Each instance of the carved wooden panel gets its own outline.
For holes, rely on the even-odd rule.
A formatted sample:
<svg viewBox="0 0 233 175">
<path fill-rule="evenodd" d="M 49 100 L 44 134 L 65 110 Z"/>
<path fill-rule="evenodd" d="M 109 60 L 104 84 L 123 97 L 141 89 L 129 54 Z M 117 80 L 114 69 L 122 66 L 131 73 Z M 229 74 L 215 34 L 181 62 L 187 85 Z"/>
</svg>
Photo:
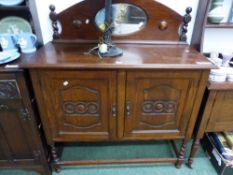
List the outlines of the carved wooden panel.
<svg viewBox="0 0 233 175">
<path fill-rule="evenodd" d="M 115 72 L 109 71 L 101 71 L 97 72 L 89 71 L 41 71 L 40 74 L 41 80 L 41 84 L 43 91 L 43 98 L 46 105 L 45 108 L 47 114 L 46 116 L 42 115 L 43 122 L 49 121 L 43 126 L 48 126 L 52 133 L 53 140 L 91 140 L 92 138 L 97 139 L 109 139 L 114 135 L 115 131 L 113 128 L 116 120 L 111 114 L 111 104 L 114 104 L 116 99 L 116 85 Z"/>
<path fill-rule="evenodd" d="M 195 94 L 194 88 L 196 88 L 198 82 L 199 74 L 194 72 L 176 71 L 172 72 L 168 71 L 167 72 L 163 71 L 156 71 L 152 72 L 132 72 L 128 73 L 127 78 L 127 85 L 126 94 L 127 102 L 130 102 L 129 112 L 126 116 L 125 127 L 125 136 L 137 137 L 141 135 L 154 136 L 161 134 L 166 135 L 170 137 L 179 137 L 183 136 L 187 126 L 188 121 L 190 116 Z"/>
<path fill-rule="evenodd" d="M 98 90 L 80 86 L 75 86 L 68 89 L 66 89 L 61 91 L 61 96 L 63 101 L 63 105 L 64 115 L 70 116 L 75 115 L 83 116 L 83 117 L 87 116 L 91 116 L 90 115 L 99 117 L 100 115 L 99 106 L 100 108 L 100 95 Z M 86 93 L 88 97 L 89 96 L 93 96 L 93 98 L 91 101 L 90 99 L 88 100 L 82 99 L 84 100 L 72 99 L 65 99 L 66 96 L 70 94 L 71 93 L 75 93 L 79 94 Z"/>
<path fill-rule="evenodd" d="M 217 131 L 232 131 L 233 125 L 233 109 L 232 111 L 233 103 L 233 91 L 229 90 L 225 91 L 212 91 L 211 89 L 208 99 L 209 99 L 207 105 L 205 115 L 204 117 L 208 117 L 209 119 L 209 121 L 207 127 L 207 132 L 212 131 L 210 132 Z"/>
<path fill-rule="evenodd" d="M 177 103 L 177 99 L 179 99 L 180 95 L 180 90 L 174 88 L 167 84 L 163 84 L 156 86 L 148 88 L 149 89 L 144 89 L 143 96 L 145 97 L 149 95 L 153 96 L 152 94 L 157 94 L 157 96 L 154 95 L 154 96 L 153 99 L 145 99 L 142 104 L 142 111 L 141 115 L 165 115 L 169 114 L 174 115 L 176 112 Z M 167 99 L 162 97 L 157 97 L 163 93 L 168 94 L 175 94 L 174 97 L 168 100 Z"/>
<path fill-rule="evenodd" d="M 25 136 L 24 128 L 22 126 L 21 122 L 20 113 L 18 109 L 8 109 L 10 110 L 1 111 L 0 124 L 0 132 L 4 135 L 1 138 L 7 148 L 4 148 L 8 150 L 8 158 L 17 159 L 33 159 L 32 151 L 29 143 Z"/>
<path fill-rule="evenodd" d="M 13 99 L 20 98 L 20 94 L 16 80 L 0 80 L 0 99 Z"/>
<path fill-rule="evenodd" d="M 67 84 L 67 88 L 59 90 L 62 103 L 63 114 L 65 119 L 64 124 L 65 126 L 69 126 L 74 128 L 87 129 L 91 129 L 101 125 L 100 112 L 99 110 L 100 106 L 100 91 L 96 89 L 85 86 L 80 86 L 79 83 L 73 86 L 69 87 Z M 77 120 L 79 121 L 72 120 L 72 118 Z"/>
</svg>

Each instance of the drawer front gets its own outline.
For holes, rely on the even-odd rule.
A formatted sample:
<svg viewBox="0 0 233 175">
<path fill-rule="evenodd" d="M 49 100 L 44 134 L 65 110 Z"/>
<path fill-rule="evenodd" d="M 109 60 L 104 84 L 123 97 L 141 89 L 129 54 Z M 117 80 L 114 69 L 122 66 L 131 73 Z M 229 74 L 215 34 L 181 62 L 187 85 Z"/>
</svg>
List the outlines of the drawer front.
<svg viewBox="0 0 233 175">
<path fill-rule="evenodd" d="M 161 72 L 128 72 L 127 77 L 126 104 L 125 134 L 126 137 L 157 138 L 155 137 L 166 138 L 177 138 L 184 137 L 187 130 L 188 123 L 191 116 L 192 111 L 198 87 L 198 83 L 201 75 L 197 72 L 187 72 L 183 71 L 165 72 L 159 71 Z"/>
<path fill-rule="evenodd" d="M 115 119 L 112 115 L 111 108 L 112 105 L 116 104 L 116 81 L 115 83 L 116 76 L 115 72 L 107 71 L 97 71 L 99 72 L 91 71 L 41 71 L 39 75 L 41 83 L 41 88 L 43 92 L 43 99 L 40 103 L 47 104 L 42 106 L 45 108 L 46 114 L 41 116 L 44 125 L 47 129 L 46 131 L 50 130 L 52 134 L 52 140 L 58 141 L 87 140 L 104 140 L 109 139 L 115 135 Z"/>
<path fill-rule="evenodd" d="M 209 121 L 207 127 L 207 131 L 233 131 L 233 109 L 232 111 L 233 105 L 233 91 L 211 91 L 209 95 L 209 98 L 206 109 L 208 109 L 208 111 L 205 111 L 205 116 L 203 117 L 209 117 Z"/>
</svg>

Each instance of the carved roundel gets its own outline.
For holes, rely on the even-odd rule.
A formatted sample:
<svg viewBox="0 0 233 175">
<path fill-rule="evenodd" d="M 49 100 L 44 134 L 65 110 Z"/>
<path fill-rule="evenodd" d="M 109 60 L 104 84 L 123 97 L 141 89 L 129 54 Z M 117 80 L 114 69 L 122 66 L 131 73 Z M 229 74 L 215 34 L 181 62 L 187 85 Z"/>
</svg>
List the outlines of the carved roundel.
<svg viewBox="0 0 233 175">
<path fill-rule="evenodd" d="M 156 101 L 144 101 L 142 106 L 142 110 L 143 114 L 151 115 L 162 114 L 172 114 L 170 113 L 174 114 L 176 111 L 176 105 L 177 107 L 176 101 L 154 100 Z"/>
<path fill-rule="evenodd" d="M 149 113 L 153 111 L 153 102 L 149 101 L 145 102 L 144 102 L 143 106 L 143 110 L 145 113 Z"/>
<path fill-rule="evenodd" d="M 63 109 L 65 114 L 68 115 L 85 115 L 98 114 L 99 112 L 99 107 L 98 103 L 94 102 L 65 102 L 63 105 Z"/>
<path fill-rule="evenodd" d="M 75 107 L 73 103 L 70 103 L 68 102 L 64 104 L 63 107 L 66 114 L 73 114 L 75 111 Z"/>
<path fill-rule="evenodd" d="M 165 106 L 164 102 L 160 101 L 156 101 L 153 105 L 154 105 L 154 111 L 159 113 L 163 111 Z"/>
<path fill-rule="evenodd" d="M 75 107 L 76 110 L 74 110 L 78 113 L 85 113 L 87 111 L 87 107 L 85 103 L 81 102 L 80 102 L 76 104 L 75 105 L 74 103 Z"/>
<path fill-rule="evenodd" d="M 94 102 L 91 102 L 87 105 L 88 111 L 90 114 L 94 114 L 98 113 L 98 104 Z"/>
<path fill-rule="evenodd" d="M 166 109 L 165 107 L 166 112 L 171 113 L 173 113 L 175 111 L 176 107 L 176 103 L 173 101 L 168 102 L 166 105 Z"/>
</svg>

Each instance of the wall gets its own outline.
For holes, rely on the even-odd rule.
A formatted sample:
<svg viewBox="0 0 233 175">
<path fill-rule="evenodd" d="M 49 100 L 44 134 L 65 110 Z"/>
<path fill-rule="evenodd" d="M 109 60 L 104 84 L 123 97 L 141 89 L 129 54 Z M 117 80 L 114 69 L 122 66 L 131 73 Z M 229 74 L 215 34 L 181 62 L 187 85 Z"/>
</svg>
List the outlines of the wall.
<svg viewBox="0 0 233 175">
<path fill-rule="evenodd" d="M 33 0 L 32 4 L 36 7 L 36 10 L 32 11 L 34 20 L 35 21 L 39 23 L 39 26 L 37 26 L 37 35 L 41 43 L 46 43 L 52 40 L 52 32 L 51 23 L 49 19 L 49 5 L 52 4 L 56 6 L 56 12 L 58 13 L 63 10 L 69 7 L 78 2 L 83 1 L 81 0 L 68 0 L 64 1 L 52 0 Z M 156 0 L 159 2 L 163 3 L 177 12 L 182 15 L 184 15 L 186 7 L 190 6 L 194 9 L 192 13 L 193 19 L 189 26 L 188 30 L 188 42 L 190 42 L 193 29 L 194 21 L 195 19 L 198 2 L 198 0 L 190 0 L 186 1 L 182 0 Z"/>
</svg>

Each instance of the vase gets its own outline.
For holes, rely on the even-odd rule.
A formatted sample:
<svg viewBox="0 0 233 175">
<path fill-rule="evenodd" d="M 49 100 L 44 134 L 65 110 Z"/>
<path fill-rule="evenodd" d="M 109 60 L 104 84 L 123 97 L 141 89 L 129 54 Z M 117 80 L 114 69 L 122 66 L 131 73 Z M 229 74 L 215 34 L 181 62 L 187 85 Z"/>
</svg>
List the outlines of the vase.
<svg viewBox="0 0 233 175">
<path fill-rule="evenodd" d="M 224 18 L 223 8 L 223 4 L 224 0 L 213 0 L 209 11 L 208 13 L 207 20 L 210 23 L 214 23 L 216 24 L 221 22 Z"/>
</svg>

